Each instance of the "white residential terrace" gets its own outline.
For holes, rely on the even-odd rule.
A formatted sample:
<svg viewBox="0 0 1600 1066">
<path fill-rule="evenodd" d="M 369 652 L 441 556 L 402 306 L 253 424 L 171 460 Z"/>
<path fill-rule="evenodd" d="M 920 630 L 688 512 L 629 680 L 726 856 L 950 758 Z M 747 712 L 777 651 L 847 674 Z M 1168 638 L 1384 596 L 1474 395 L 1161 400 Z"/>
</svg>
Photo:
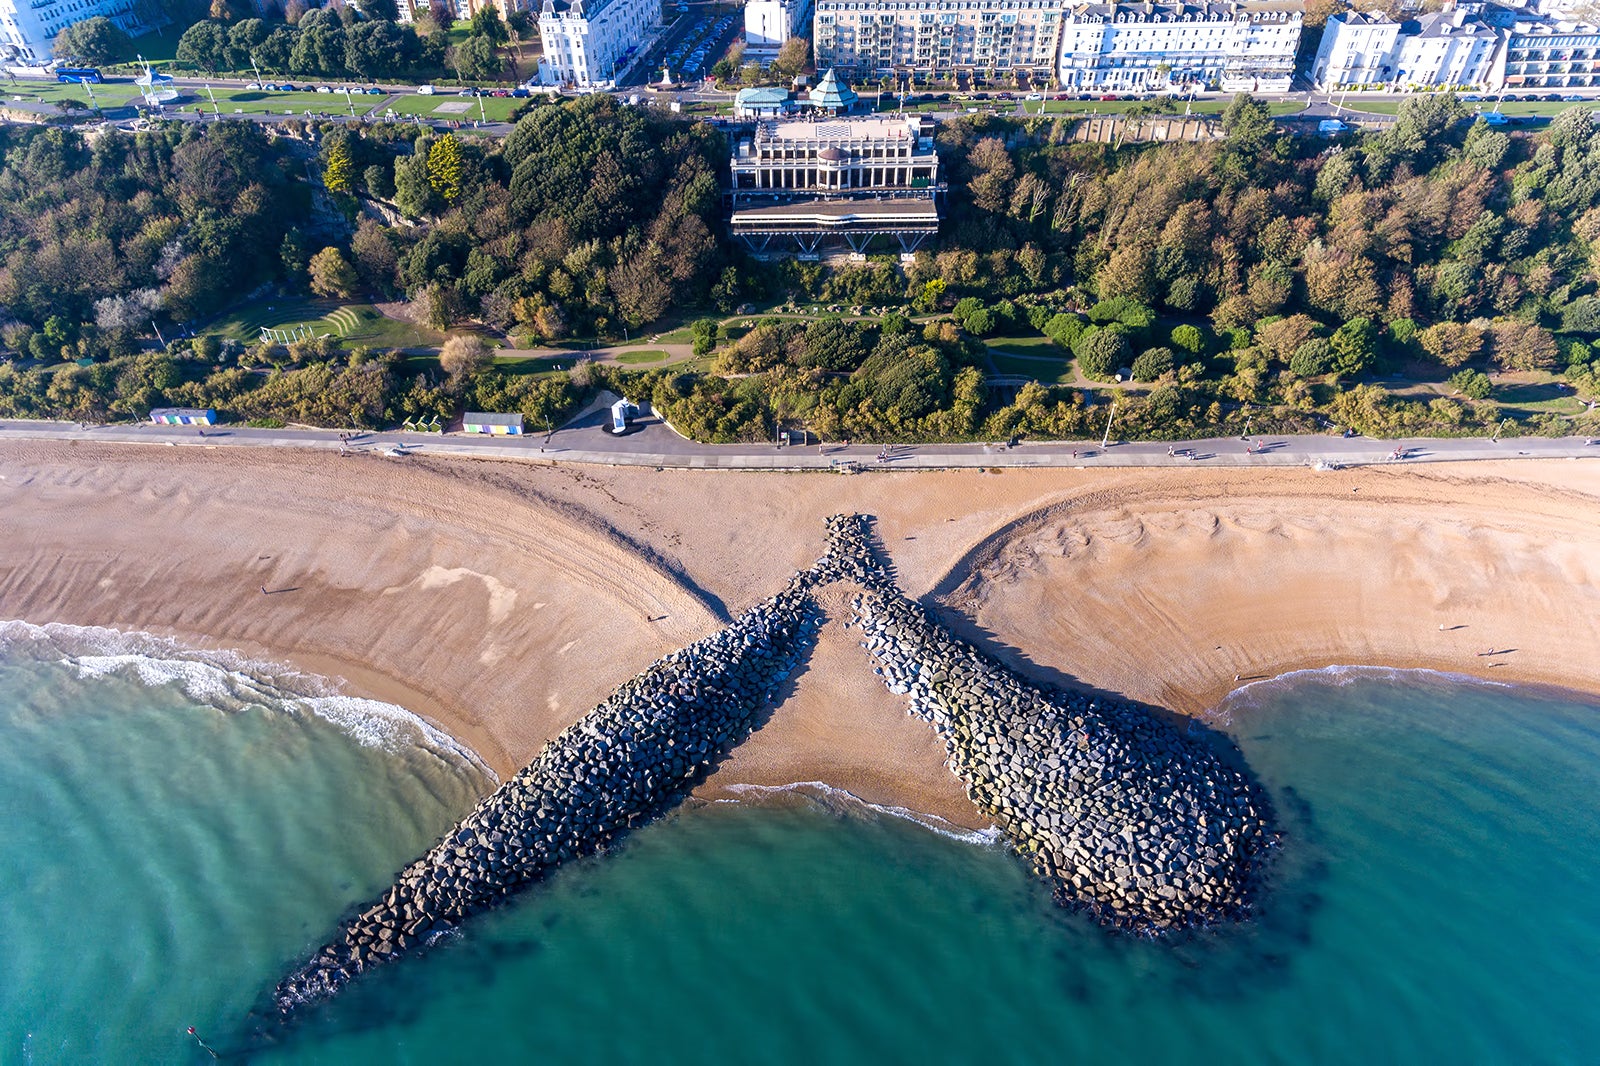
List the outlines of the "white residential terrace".
<svg viewBox="0 0 1600 1066">
<path fill-rule="evenodd" d="M 155 28 L 141 17 L 135 0 L 0 0 L 0 58 L 38 62 L 53 58 L 53 42 L 62 29 L 95 16 L 105 16 L 130 35 L 137 35 Z"/>
<path fill-rule="evenodd" d="M 629 68 L 650 32 L 660 23 L 660 0 L 544 0 L 538 21 L 544 57 L 539 68 L 542 84 L 599 87 L 610 85 Z"/>
<path fill-rule="evenodd" d="M 893 74 L 938 80 L 969 71 L 996 74 L 1024 71 L 1040 82 L 1058 79 L 1066 87 L 1132 90 L 1183 85 L 1211 85 L 1236 91 L 1285 91 L 1289 85 L 1304 12 L 1303 0 L 1244 0 L 1209 3 L 1069 3 L 1064 0 L 816 0 L 815 45 L 819 67 L 834 66 L 859 78 Z"/>
</svg>

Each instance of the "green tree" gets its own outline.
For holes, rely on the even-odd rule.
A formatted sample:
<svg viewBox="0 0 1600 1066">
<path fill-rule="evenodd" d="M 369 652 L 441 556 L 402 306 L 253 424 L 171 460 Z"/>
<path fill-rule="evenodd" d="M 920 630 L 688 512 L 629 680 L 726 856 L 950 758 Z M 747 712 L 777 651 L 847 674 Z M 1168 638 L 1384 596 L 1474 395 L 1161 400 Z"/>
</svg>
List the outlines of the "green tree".
<svg viewBox="0 0 1600 1066">
<path fill-rule="evenodd" d="M 1376 358 L 1377 326 L 1370 318 L 1355 318 L 1341 325 L 1330 340 L 1333 356 L 1332 370 L 1343 376 L 1358 374 L 1370 368 Z"/>
<path fill-rule="evenodd" d="M 790 79 L 803 72 L 810 61 L 810 40 L 803 36 L 793 36 L 784 43 L 771 64 L 772 73 L 781 78 Z"/>
<path fill-rule="evenodd" d="M 1090 380 L 1109 380 L 1125 364 L 1129 353 L 1129 345 L 1125 334 L 1117 327 L 1092 328 L 1081 337 L 1074 350 L 1080 371 Z"/>
<path fill-rule="evenodd" d="M 329 246 L 321 250 L 311 258 L 308 269 L 311 290 L 320 296 L 347 299 L 355 295 L 358 278 L 355 270 L 337 247 Z"/>
<path fill-rule="evenodd" d="M 470 21 L 470 36 L 486 38 L 493 49 L 504 46 L 509 39 L 509 34 L 497 8 L 491 5 L 486 5 L 473 14 Z"/>
<path fill-rule="evenodd" d="M 499 79 L 503 71 L 503 65 L 492 41 L 485 36 L 471 36 L 454 49 L 452 62 L 460 76 L 465 80 L 487 81 Z"/>
<path fill-rule="evenodd" d="M 1157 347 L 1146 350 L 1134 359 L 1131 368 L 1133 380 L 1140 382 L 1152 382 L 1174 369 L 1174 353 L 1171 348 Z"/>
<path fill-rule="evenodd" d="M 175 54 L 178 61 L 213 73 L 225 67 L 229 58 L 226 32 L 220 22 L 202 21 L 190 26 L 180 37 Z"/>
<path fill-rule="evenodd" d="M 1334 353 L 1331 343 L 1325 338 L 1311 338 L 1300 345 L 1293 354 L 1289 363 L 1290 371 L 1298 377 L 1305 379 L 1319 377 L 1329 372 L 1334 360 Z"/>
<path fill-rule="evenodd" d="M 349 148 L 343 138 L 329 141 L 324 169 L 324 183 L 327 189 L 333 193 L 349 195 L 354 193 L 354 170 Z"/>
<path fill-rule="evenodd" d="M 1486 374 L 1479 370 L 1465 369 L 1451 375 L 1447 383 L 1458 392 L 1472 399 L 1483 400 L 1488 398 L 1492 389 L 1491 381 Z"/>
<path fill-rule="evenodd" d="M 461 195 L 463 176 L 463 163 L 460 143 L 451 133 L 447 133 L 432 144 L 428 151 L 426 165 L 426 176 L 429 186 L 447 204 L 453 204 Z M 400 177 L 397 172 L 397 186 Z"/>
<path fill-rule="evenodd" d="M 391 199 L 395 193 L 393 173 L 390 168 L 381 164 L 371 164 L 363 170 L 363 184 L 369 195 L 375 198 L 385 200 Z"/>
<path fill-rule="evenodd" d="M 405 216 L 415 219 L 424 217 L 429 213 L 433 196 L 433 188 L 430 178 L 427 158 L 422 155 L 397 157 L 394 167 L 395 204 Z"/>
<path fill-rule="evenodd" d="M 1169 336 L 1173 347 L 1192 356 L 1198 356 L 1204 348 L 1204 336 L 1200 329 L 1194 325 L 1185 323 L 1174 327 Z"/>
<path fill-rule="evenodd" d="M 1420 331 L 1416 336 L 1419 346 L 1435 361 L 1446 367 L 1459 367 L 1480 355 L 1483 349 L 1485 336 L 1482 330 L 1470 324 L 1446 321 L 1436 324 Z"/>
<path fill-rule="evenodd" d="M 129 35 L 108 18 L 96 15 L 63 28 L 56 37 L 54 51 L 57 56 L 74 58 L 88 64 L 98 66 L 123 62 L 133 57 L 136 49 Z"/>
</svg>

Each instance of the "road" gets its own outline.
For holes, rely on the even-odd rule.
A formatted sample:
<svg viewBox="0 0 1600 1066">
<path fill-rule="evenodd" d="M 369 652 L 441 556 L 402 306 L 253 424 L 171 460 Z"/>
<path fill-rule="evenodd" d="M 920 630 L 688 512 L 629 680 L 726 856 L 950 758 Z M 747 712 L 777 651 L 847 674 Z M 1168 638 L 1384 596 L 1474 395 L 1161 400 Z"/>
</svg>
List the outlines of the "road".
<svg viewBox="0 0 1600 1066">
<path fill-rule="evenodd" d="M 407 455 L 442 455 L 530 461 L 704 469 L 773 470 L 903 470 L 908 469 L 1214 466 L 1243 467 L 1323 466 L 1327 468 L 1473 460 L 1600 458 L 1600 442 L 1590 443 L 1583 438 L 1451 439 L 1376 440 L 1363 437 L 1273 435 L 1167 443 L 1118 443 L 1102 448 L 1099 441 L 1002 444 L 904 445 L 885 450 L 874 444 L 756 444 L 708 445 L 686 440 L 654 416 L 644 418 L 623 437 L 607 431 L 608 411 L 602 408 L 588 412 L 549 435 L 534 433 L 522 438 L 400 432 L 357 433 L 346 445 L 340 431 L 299 428 L 272 429 L 220 426 L 204 429 L 125 424 L 80 426 L 76 423 L 0 420 L 0 440 L 53 440 L 186 447 L 299 448 L 375 456 L 402 463 Z"/>
</svg>

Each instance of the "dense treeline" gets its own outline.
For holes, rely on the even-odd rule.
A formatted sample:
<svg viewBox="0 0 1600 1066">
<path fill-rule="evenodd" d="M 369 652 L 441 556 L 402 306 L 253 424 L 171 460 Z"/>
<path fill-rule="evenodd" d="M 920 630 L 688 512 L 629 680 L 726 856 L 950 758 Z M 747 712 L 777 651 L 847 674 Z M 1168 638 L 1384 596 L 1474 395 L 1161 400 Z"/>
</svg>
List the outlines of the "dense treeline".
<svg viewBox="0 0 1600 1066">
<path fill-rule="evenodd" d="M 231 21 L 213 19 L 196 22 L 183 33 L 175 55 L 179 62 L 207 72 L 261 70 L 264 74 L 309 77 L 422 80 L 449 72 L 470 80 L 495 80 L 506 74 L 508 67 L 500 48 L 532 32 L 531 16 L 517 11 L 505 22 L 493 6 L 485 7 L 472 17 L 469 36 L 455 47 L 449 45 L 447 32 L 452 19 L 446 6 L 413 24 L 393 21 L 391 4 L 389 17 L 361 12 L 351 5 L 313 9 L 286 23 L 256 17 Z M 101 35 L 76 30 L 70 48 L 115 51 L 115 42 L 101 43 Z"/>
<path fill-rule="evenodd" d="M 231 417 L 375 425 L 477 406 L 557 420 L 603 383 L 652 400 L 684 431 L 709 440 L 765 440 L 782 428 L 807 428 L 830 439 L 934 439 L 1098 436 L 1106 427 L 1108 392 L 1081 384 L 988 388 L 985 337 L 1043 336 L 1060 359 L 1038 376 L 1134 381 L 1116 395 L 1119 434 L 1182 438 L 1238 429 L 1315 430 L 1331 423 L 1384 433 L 1485 433 L 1500 421 L 1491 373 L 1556 370 L 1585 397 L 1599 388 L 1600 129 L 1587 109 L 1570 110 L 1533 137 L 1512 137 L 1464 118 L 1453 96 L 1408 98 L 1391 130 L 1330 142 L 1282 135 L 1259 103 L 1241 97 L 1222 118 L 1229 137 L 1220 143 L 1105 146 L 1071 142 L 1066 120 L 970 117 L 942 125 L 938 138 L 952 184 L 941 247 L 904 265 L 888 257 L 840 269 L 792 260 L 758 265 L 717 239 L 725 142 L 714 129 L 596 95 L 562 103 L 536 103 L 501 143 L 390 126 L 314 129 L 326 227 L 310 235 L 305 160 L 242 123 L 85 142 L 64 131 L 0 132 L 0 298 L 6 342 L 35 361 L 94 357 L 94 366 L 10 368 L 0 381 L 0 412 L 87 417 L 134 414 L 155 401 L 215 406 Z M 702 308 L 727 314 L 746 304 L 822 303 L 873 308 L 862 320 L 705 319 L 692 332 L 710 370 L 626 371 L 585 366 L 577 377 L 520 377 L 480 355 L 419 371 L 398 357 L 319 346 L 222 345 L 205 337 L 180 352 L 134 354 L 150 317 L 192 318 L 267 280 L 331 297 L 406 300 L 415 318 L 444 331 L 475 322 L 524 343 L 618 335 Z M 1525 423 L 1534 431 L 1593 428 L 1542 412 Z"/>
<path fill-rule="evenodd" d="M 278 271 L 280 246 L 292 224 L 306 216 L 305 185 L 295 186 L 295 162 L 277 149 L 257 125 L 225 122 L 209 127 L 174 127 L 133 135 L 109 130 L 90 142 L 71 130 L 0 127 L 0 334 L 11 348 L 45 361 L 130 352 L 157 316 L 182 321 L 220 309 Z"/>
</svg>

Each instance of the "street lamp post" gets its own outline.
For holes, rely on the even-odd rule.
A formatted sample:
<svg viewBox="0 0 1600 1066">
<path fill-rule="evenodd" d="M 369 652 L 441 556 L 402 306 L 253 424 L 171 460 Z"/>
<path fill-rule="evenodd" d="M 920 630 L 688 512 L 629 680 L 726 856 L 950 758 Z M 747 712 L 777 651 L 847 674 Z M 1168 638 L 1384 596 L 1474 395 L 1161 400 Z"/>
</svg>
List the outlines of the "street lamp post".
<svg viewBox="0 0 1600 1066">
<path fill-rule="evenodd" d="M 1115 398 L 1113 398 L 1104 435 L 1102 441 L 1102 449 L 1109 448 L 1109 436 L 1115 411 L 1116 402 Z"/>
</svg>

